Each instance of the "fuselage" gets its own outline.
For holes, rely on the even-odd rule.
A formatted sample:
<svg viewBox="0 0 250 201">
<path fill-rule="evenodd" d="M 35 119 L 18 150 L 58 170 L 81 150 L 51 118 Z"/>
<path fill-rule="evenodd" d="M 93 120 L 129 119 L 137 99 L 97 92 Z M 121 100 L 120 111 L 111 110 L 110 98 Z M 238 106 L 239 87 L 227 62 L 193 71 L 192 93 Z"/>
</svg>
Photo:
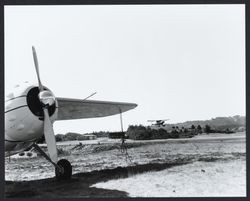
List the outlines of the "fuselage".
<svg viewBox="0 0 250 201">
<path fill-rule="evenodd" d="M 39 91 L 38 86 L 26 84 L 16 86 L 13 91 L 6 96 L 5 101 L 5 155 L 11 155 L 19 152 L 24 150 L 33 144 L 37 140 L 43 136 L 43 120 L 44 116 L 41 104 L 38 98 Z M 55 104 L 49 107 L 49 115 L 52 122 L 53 122 L 57 119 L 58 104 L 55 100 Z M 48 88 L 44 87 L 46 90 L 50 90 Z"/>
</svg>

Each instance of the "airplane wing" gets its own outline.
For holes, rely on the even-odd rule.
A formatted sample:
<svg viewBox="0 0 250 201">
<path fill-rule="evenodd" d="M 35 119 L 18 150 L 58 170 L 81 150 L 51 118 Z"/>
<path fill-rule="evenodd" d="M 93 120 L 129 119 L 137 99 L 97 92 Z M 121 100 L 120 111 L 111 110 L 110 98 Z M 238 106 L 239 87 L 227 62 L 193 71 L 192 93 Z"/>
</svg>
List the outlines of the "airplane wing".
<svg viewBox="0 0 250 201">
<path fill-rule="evenodd" d="M 121 112 L 125 112 L 134 108 L 138 105 L 133 103 L 113 102 L 106 101 L 88 100 L 73 99 L 67 98 L 63 98 L 57 97 L 59 98 L 56 98 L 58 102 L 58 116 L 57 120 L 68 120 L 75 119 L 88 118 L 103 117 L 118 114 Z"/>
</svg>

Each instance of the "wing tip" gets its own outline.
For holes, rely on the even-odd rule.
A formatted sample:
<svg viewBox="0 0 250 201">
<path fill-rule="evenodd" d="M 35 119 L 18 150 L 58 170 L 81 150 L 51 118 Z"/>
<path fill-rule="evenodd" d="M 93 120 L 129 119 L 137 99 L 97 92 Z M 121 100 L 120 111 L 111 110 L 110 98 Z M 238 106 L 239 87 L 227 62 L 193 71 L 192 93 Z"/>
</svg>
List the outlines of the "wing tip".
<svg viewBox="0 0 250 201">
<path fill-rule="evenodd" d="M 139 105 L 135 103 L 133 103 L 133 107 L 134 106 L 133 108 L 135 108 Z"/>
<path fill-rule="evenodd" d="M 129 110 L 132 109 L 136 108 L 138 105 L 139 104 L 133 103 L 125 103 L 130 107 Z"/>
<path fill-rule="evenodd" d="M 131 110 L 137 107 L 139 105 L 135 103 L 129 103 L 129 108 L 123 112 L 125 112 Z"/>
</svg>

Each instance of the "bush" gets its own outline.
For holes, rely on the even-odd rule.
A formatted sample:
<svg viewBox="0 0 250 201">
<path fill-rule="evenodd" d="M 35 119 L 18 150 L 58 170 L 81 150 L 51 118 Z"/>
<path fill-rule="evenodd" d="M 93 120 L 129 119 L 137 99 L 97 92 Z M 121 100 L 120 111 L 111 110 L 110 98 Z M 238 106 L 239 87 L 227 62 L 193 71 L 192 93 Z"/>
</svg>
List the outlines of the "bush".
<svg viewBox="0 0 250 201">
<path fill-rule="evenodd" d="M 164 139 L 171 138 L 171 134 L 166 131 L 167 130 L 160 128 L 162 129 L 152 129 L 149 127 L 145 127 L 141 125 L 137 126 L 129 126 L 127 133 L 126 133 L 129 139 L 139 140 L 143 140 L 160 139 Z"/>
</svg>

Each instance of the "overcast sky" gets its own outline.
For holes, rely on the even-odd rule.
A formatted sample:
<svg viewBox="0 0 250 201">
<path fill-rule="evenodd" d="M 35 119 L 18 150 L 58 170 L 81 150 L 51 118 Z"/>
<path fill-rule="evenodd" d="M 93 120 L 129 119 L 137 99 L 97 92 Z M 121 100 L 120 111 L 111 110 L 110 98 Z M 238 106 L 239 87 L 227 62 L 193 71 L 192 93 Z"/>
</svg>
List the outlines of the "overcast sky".
<svg viewBox="0 0 250 201">
<path fill-rule="evenodd" d="M 80 6 L 5 6 L 5 93 L 10 92 L 14 85 L 28 81 L 32 83 L 37 83 L 31 48 L 32 44 L 36 47 L 40 68 L 41 77 L 43 84 L 51 89 L 56 96 L 82 99 L 97 91 L 97 95 L 89 99 L 112 101 L 133 102 L 138 104 L 137 108 L 123 114 L 124 128 L 130 125 L 142 124 L 149 125 L 148 119 L 170 119 L 169 123 L 175 123 L 190 120 L 203 120 L 221 116 L 245 115 L 245 5 L 121 5 L 89 6 L 84 5 Z M 92 119 L 60 121 L 54 123 L 55 133 L 65 133 L 70 131 L 82 133 L 96 131 L 120 131 L 119 115 L 109 117 Z"/>
</svg>

